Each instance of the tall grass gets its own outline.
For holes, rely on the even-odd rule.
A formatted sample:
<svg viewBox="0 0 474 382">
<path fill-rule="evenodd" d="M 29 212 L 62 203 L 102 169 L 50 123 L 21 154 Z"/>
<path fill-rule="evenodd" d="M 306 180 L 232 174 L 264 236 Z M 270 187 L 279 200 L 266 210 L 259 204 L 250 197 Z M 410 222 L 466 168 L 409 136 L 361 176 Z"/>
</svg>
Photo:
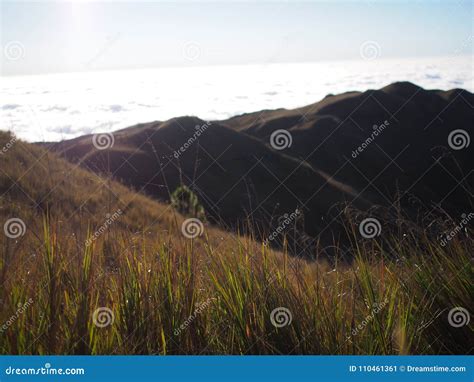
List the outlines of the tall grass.
<svg viewBox="0 0 474 382">
<path fill-rule="evenodd" d="M 340 263 L 333 268 L 320 262 L 310 263 L 291 257 L 284 253 L 272 253 L 264 246 L 258 247 L 249 239 L 241 238 L 233 251 L 211 246 L 204 238 L 168 243 L 165 237 L 150 241 L 144 237 L 139 244 L 131 238 L 115 236 L 114 232 L 81 249 L 65 244 L 45 219 L 43 249 L 37 254 L 42 260 L 35 263 L 35 267 L 18 268 L 5 262 L 1 263 L 1 272 L 11 275 L 2 286 L 0 294 L 2 305 L 0 321 L 11 323 L 0 335 L 0 353 L 5 354 L 434 354 L 471 353 L 472 326 L 452 327 L 446 317 L 453 307 L 471 307 L 473 302 L 471 254 L 472 240 L 453 241 L 448 251 L 432 242 L 423 243 L 420 237 L 416 244 L 406 240 L 399 248 L 401 254 L 406 253 L 403 261 L 396 262 L 380 249 L 371 254 L 372 245 L 358 245 L 352 265 Z M 277 328 L 272 322 L 272 310 L 285 307 L 291 315 L 291 323 Z M 93 318 L 94 311 L 101 307 L 109 308 L 114 316 L 106 327 L 97 326 Z M 105 240 L 116 241 L 115 264 L 112 268 L 104 258 Z M 19 304 L 31 297 L 35 301 L 12 321 Z M 202 240 L 205 251 L 196 251 L 194 240 Z M 428 253 L 419 252 L 419 246 L 431 248 Z M 206 301 L 206 306 L 198 311 L 199 305 Z"/>
</svg>

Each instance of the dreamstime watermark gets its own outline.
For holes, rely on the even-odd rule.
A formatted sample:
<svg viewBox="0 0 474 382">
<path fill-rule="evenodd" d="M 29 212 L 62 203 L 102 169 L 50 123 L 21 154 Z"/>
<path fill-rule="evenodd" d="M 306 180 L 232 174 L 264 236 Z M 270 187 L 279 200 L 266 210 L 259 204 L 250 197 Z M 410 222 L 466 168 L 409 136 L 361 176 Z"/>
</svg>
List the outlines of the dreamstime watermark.
<svg viewBox="0 0 474 382">
<path fill-rule="evenodd" d="M 182 331 L 186 330 L 196 318 L 199 315 L 208 307 L 209 307 L 215 298 L 208 298 L 207 300 L 202 303 L 198 304 L 197 308 L 194 311 L 179 327 L 179 328 L 174 330 L 174 335 L 176 336 L 180 335 Z"/>
<path fill-rule="evenodd" d="M 100 133 L 98 134 L 94 134 L 92 137 L 92 142 L 94 147 L 99 150 L 104 150 L 113 147 L 115 140 L 114 135 L 111 133 Z"/>
<path fill-rule="evenodd" d="M 359 231 L 361 235 L 365 238 L 370 239 L 375 238 L 375 237 L 380 235 L 382 228 L 380 223 L 378 219 L 372 218 L 365 218 L 359 225 Z"/>
<path fill-rule="evenodd" d="M 456 129 L 451 132 L 448 136 L 448 145 L 454 150 L 460 150 L 466 148 L 470 145 L 470 136 L 468 132 L 462 129 Z"/>
<path fill-rule="evenodd" d="M 285 214 L 279 218 L 279 224 L 277 228 L 270 234 L 266 240 L 264 240 L 264 245 L 268 246 L 269 242 L 269 241 L 273 241 L 280 234 L 285 231 L 285 230 L 292 222 L 296 220 L 298 216 L 300 216 L 301 212 L 298 208 L 295 211 L 289 214 Z"/>
<path fill-rule="evenodd" d="M 44 367 L 38 368 L 34 368 L 30 367 L 28 368 L 24 367 L 20 368 L 10 366 L 5 369 L 5 374 L 8 375 L 85 375 L 85 368 L 52 368 L 50 363 L 45 363 Z"/>
<path fill-rule="evenodd" d="M 374 60 L 378 58 L 380 56 L 381 52 L 381 48 L 379 44 L 375 41 L 366 41 L 360 45 L 359 52 L 361 57 L 365 60 Z"/>
<path fill-rule="evenodd" d="M 92 244 L 100 235 L 104 233 L 115 220 L 123 214 L 123 212 L 121 209 L 117 209 L 112 215 L 108 214 L 106 216 L 107 219 L 105 221 L 94 233 L 91 237 L 86 240 L 86 245 L 88 246 Z"/>
<path fill-rule="evenodd" d="M 4 145 L 0 151 L 0 155 L 3 155 L 7 153 L 9 149 L 13 147 L 13 146 L 17 140 L 18 139 L 14 136 L 12 136 L 12 138 Z"/>
<path fill-rule="evenodd" d="M 462 307 L 455 307 L 450 310 L 448 314 L 448 321 L 451 326 L 457 328 L 468 325 L 470 321 L 470 314 L 468 310 Z"/>
<path fill-rule="evenodd" d="M 108 326 L 113 324 L 115 317 L 113 312 L 110 308 L 106 307 L 99 307 L 93 312 L 92 319 L 94 325 L 100 328 L 104 328 Z"/>
<path fill-rule="evenodd" d="M 282 129 L 278 129 L 273 132 L 270 137 L 270 144 L 273 149 L 278 150 L 283 150 L 292 146 L 292 136 L 290 132 L 286 130 Z"/>
<path fill-rule="evenodd" d="M 7 330 L 10 326 L 12 326 L 17 319 L 25 312 L 27 308 L 31 306 L 34 302 L 32 298 L 29 298 L 24 304 L 20 303 L 18 304 L 18 308 L 15 313 L 15 314 L 10 317 L 0 328 L 0 334 Z"/>
<path fill-rule="evenodd" d="M 4 50 L 4 54 L 7 60 L 13 61 L 17 61 L 22 59 L 25 55 L 25 49 L 23 45 L 20 41 L 10 41 L 5 45 Z"/>
<path fill-rule="evenodd" d="M 354 150 L 352 152 L 352 156 L 354 159 L 368 147 L 384 130 L 384 129 L 390 125 L 390 124 L 386 119 L 381 125 L 377 126 L 378 125 L 373 125 L 373 131 L 369 137 L 359 146 Z"/>
<path fill-rule="evenodd" d="M 211 124 L 211 122 L 206 122 L 206 123 L 201 126 L 202 125 L 196 125 L 195 127 L 196 131 L 194 133 L 179 149 L 174 151 L 173 156 L 177 159 L 199 138 L 207 129 Z"/>
<path fill-rule="evenodd" d="M 460 232 L 466 227 L 470 220 L 474 218 L 474 213 L 470 212 L 469 214 L 465 214 L 465 213 L 461 215 L 462 219 L 460 223 L 461 224 L 456 225 L 454 229 L 452 230 L 445 236 L 441 239 L 441 246 L 445 247 L 451 239 L 452 239 Z"/>
<path fill-rule="evenodd" d="M 277 328 L 281 328 L 286 326 L 291 325 L 291 324 L 293 317 L 291 312 L 288 308 L 284 307 L 278 307 L 274 309 L 273 309 L 270 315 L 270 320 L 273 326 Z"/>
<path fill-rule="evenodd" d="M 182 51 L 183 55 L 184 58 L 189 61 L 194 61 L 200 58 L 202 52 L 201 48 L 199 44 L 193 41 L 189 41 L 183 45 Z"/>
<path fill-rule="evenodd" d="M 183 221 L 181 228 L 182 233 L 186 238 L 191 239 L 195 238 L 202 235 L 204 231 L 204 226 L 200 219 L 194 218 L 190 218 Z"/>
<path fill-rule="evenodd" d="M 362 330 L 374 319 L 375 315 L 379 313 L 388 303 L 388 299 L 385 299 L 383 302 L 379 303 L 374 303 L 371 312 L 366 316 L 362 322 L 357 325 L 357 327 L 353 328 L 351 331 L 352 336 L 356 336 Z"/>
<path fill-rule="evenodd" d="M 6 221 L 4 225 L 4 232 L 6 236 L 12 239 L 14 239 L 19 238 L 19 237 L 24 235 L 26 231 L 26 225 L 22 219 L 18 218 L 11 218 Z"/>
</svg>

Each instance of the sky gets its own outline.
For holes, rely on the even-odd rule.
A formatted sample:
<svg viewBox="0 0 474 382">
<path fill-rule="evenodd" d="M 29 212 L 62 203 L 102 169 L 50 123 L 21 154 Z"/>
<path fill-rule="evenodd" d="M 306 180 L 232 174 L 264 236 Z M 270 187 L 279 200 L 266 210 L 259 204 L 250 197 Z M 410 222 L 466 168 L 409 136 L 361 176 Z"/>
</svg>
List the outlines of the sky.
<svg viewBox="0 0 474 382">
<path fill-rule="evenodd" d="M 359 58 L 367 44 L 381 58 L 446 56 L 473 53 L 473 1 L 383 1 L 367 0 L 363 1 L 299 2 L 294 1 L 280 2 L 160 2 L 156 1 L 140 2 L 26 2 L 0 0 L 2 57 L 1 72 L 2 76 L 115 69 L 220 65 L 260 64 L 286 62 L 317 62 L 327 60 L 347 60 Z"/>
</svg>

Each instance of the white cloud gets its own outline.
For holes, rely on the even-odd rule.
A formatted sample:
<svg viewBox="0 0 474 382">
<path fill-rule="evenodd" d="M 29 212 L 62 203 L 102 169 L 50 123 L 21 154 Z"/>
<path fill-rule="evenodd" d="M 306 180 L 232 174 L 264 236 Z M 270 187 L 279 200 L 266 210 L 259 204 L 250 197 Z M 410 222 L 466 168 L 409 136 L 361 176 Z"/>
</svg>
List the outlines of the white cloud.
<svg viewBox="0 0 474 382">
<path fill-rule="evenodd" d="M 13 130 L 21 138 L 32 141 L 69 139 L 83 134 L 112 131 L 139 123 L 166 119 L 183 115 L 195 115 L 207 120 L 228 118 L 239 113 L 278 108 L 293 108 L 317 102 L 328 94 L 336 94 L 352 90 L 363 90 L 379 88 L 396 81 L 410 81 L 427 88 L 449 89 L 456 87 L 474 91 L 471 57 L 407 60 L 385 60 L 288 64 L 154 69 L 114 72 L 81 73 L 5 78 L 0 87 L 4 104 L 0 104 L 0 119 L 4 128 Z"/>
</svg>

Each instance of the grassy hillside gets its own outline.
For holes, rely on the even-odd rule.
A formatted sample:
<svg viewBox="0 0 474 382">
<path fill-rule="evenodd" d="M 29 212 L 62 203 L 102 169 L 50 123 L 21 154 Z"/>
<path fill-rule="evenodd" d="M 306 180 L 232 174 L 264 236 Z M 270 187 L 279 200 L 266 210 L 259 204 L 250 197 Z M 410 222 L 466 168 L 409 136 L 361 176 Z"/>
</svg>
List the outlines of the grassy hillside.
<svg viewBox="0 0 474 382">
<path fill-rule="evenodd" d="M 38 147 L 15 140 L 7 133 L 0 133 L 0 218 L 3 231 L 0 235 L 0 354 L 400 354 L 471 353 L 472 324 L 459 325 L 459 308 L 468 309 L 473 303 L 472 237 L 466 226 L 445 244 L 427 237 L 423 228 L 408 226 L 398 232 L 383 232 L 385 243 L 361 237 L 357 224 L 348 222 L 346 228 L 352 240 L 350 251 L 354 259 L 351 264 L 337 261 L 343 254 L 341 248 L 333 248 L 336 258 L 331 264 L 322 261 L 306 262 L 272 250 L 247 236 L 227 234 L 204 223 L 203 235 L 190 238 L 183 234 L 182 225 L 186 218 L 174 212 L 171 207 L 151 200 L 112 181 L 79 168 Z M 445 227 L 451 231 L 454 223 L 450 220 Z"/>
</svg>

